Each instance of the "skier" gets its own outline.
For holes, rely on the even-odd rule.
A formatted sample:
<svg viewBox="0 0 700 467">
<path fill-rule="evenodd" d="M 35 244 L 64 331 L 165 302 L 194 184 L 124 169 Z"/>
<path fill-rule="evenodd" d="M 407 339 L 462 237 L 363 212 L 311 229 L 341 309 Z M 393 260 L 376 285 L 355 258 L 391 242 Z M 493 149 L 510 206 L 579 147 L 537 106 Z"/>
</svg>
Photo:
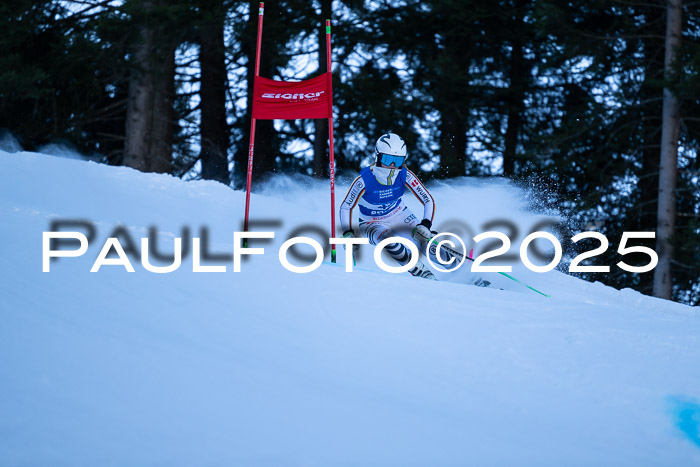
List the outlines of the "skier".
<svg viewBox="0 0 700 467">
<path fill-rule="evenodd" d="M 430 231 L 435 211 L 434 198 L 416 176 L 405 165 L 407 157 L 406 145 L 402 138 L 392 132 L 380 136 L 375 145 L 375 163 L 361 170 L 359 175 L 353 182 L 344 200 L 340 206 L 340 220 L 344 238 L 358 237 L 352 227 L 352 210 L 359 205 L 358 223 L 361 234 L 369 239 L 370 244 L 376 245 L 386 238 L 393 237 L 403 230 L 411 229 L 411 235 L 418 245 L 420 251 L 425 251 L 425 244 L 435 234 Z M 405 265 L 411 260 L 411 252 L 404 244 L 397 242 L 387 246 L 385 250 L 398 264 Z M 418 222 L 418 218 L 405 204 L 403 198 L 406 187 L 420 200 L 424 207 L 422 219 Z M 417 263 L 409 272 L 414 276 L 430 279 L 435 279 L 434 275 L 419 258 Z M 353 245 L 355 251 L 360 245 Z"/>
</svg>

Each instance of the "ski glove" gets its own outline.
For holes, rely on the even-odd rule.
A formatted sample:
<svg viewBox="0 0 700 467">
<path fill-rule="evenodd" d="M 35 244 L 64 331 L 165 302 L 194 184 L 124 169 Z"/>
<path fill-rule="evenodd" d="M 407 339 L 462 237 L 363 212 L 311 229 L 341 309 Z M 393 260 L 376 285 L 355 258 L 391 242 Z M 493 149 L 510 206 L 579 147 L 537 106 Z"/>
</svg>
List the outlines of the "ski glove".
<svg viewBox="0 0 700 467">
<path fill-rule="evenodd" d="M 429 219 L 424 219 L 413 229 L 412 235 L 414 239 L 420 242 L 427 242 L 433 237 L 435 233 L 431 232 L 430 228 L 432 224 Z"/>
<path fill-rule="evenodd" d="M 342 237 L 345 238 L 358 238 L 352 229 L 345 231 Z M 359 249 L 359 245 L 352 245 L 353 251 L 353 252 L 357 252 Z M 344 244 L 343 246 L 346 250 L 348 245 Z"/>
</svg>

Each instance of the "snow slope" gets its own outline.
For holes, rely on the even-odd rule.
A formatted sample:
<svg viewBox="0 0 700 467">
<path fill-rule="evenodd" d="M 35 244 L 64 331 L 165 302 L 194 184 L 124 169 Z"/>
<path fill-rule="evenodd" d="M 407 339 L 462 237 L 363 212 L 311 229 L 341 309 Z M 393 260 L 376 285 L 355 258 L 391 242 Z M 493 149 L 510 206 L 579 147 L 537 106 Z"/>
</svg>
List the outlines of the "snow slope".
<svg viewBox="0 0 700 467">
<path fill-rule="evenodd" d="M 507 290 L 469 286 L 467 269 L 435 282 L 378 271 L 367 249 L 355 273 L 327 263 L 308 275 L 283 270 L 276 255 L 280 244 L 303 224 L 327 230 L 329 203 L 327 183 L 277 176 L 251 198 L 253 217 L 269 222 L 276 239 L 258 245 L 266 251 L 243 262 L 241 273 L 233 273 L 230 258 L 206 263 L 228 267 L 226 273 L 193 273 L 191 253 L 175 273 L 151 274 L 134 259 L 134 274 L 119 266 L 103 266 L 97 274 L 89 271 L 107 237 L 121 224 L 121 235 L 137 242 L 152 226 L 158 231 L 158 250 L 167 253 L 185 226 L 197 237 L 205 226 L 212 254 L 231 254 L 234 231 L 241 231 L 244 194 L 210 181 L 184 182 L 171 177 L 38 154 L 0 152 L 0 268 L 0 466 L 351 466 L 562 465 L 659 466 L 700 465 L 700 314 L 697 309 L 577 279 L 555 271 L 540 275 L 516 266 L 513 275 L 553 296 L 548 299 L 494 273 L 493 282 Z M 468 180 L 431 186 L 441 219 L 478 229 L 493 219 L 513 219 L 523 233 L 544 217 L 526 212 L 527 194 L 505 183 Z M 42 234 L 55 219 L 90 221 L 96 233 L 85 256 L 55 260 L 49 273 L 42 272 Z M 338 198 L 344 196 L 348 183 L 338 183 Z"/>
</svg>

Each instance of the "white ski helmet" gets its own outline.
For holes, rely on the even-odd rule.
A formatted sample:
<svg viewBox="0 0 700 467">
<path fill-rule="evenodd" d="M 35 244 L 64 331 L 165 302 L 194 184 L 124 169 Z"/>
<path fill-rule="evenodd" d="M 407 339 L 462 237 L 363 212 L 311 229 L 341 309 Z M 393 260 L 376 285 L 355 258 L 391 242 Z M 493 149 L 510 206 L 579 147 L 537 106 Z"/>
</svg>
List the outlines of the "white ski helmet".
<svg viewBox="0 0 700 467">
<path fill-rule="evenodd" d="M 375 154 L 377 163 L 381 162 L 389 166 L 393 161 L 397 167 L 402 166 L 407 156 L 406 145 L 403 139 L 395 133 L 388 133 L 381 136 L 377 141 L 375 145 Z M 384 156 L 385 160 L 381 161 Z"/>
</svg>

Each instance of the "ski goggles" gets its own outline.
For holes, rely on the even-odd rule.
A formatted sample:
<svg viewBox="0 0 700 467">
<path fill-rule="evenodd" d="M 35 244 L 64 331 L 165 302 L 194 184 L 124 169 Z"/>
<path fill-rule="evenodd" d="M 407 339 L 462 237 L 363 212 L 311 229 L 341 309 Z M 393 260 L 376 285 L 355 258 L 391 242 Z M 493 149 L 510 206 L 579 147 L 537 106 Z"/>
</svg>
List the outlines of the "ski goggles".
<svg viewBox="0 0 700 467">
<path fill-rule="evenodd" d="M 403 165 L 406 158 L 405 156 L 397 156 L 383 153 L 379 153 L 378 158 L 379 162 L 383 165 L 390 166 L 393 162 L 397 168 L 401 167 Z"/>
</svg>

